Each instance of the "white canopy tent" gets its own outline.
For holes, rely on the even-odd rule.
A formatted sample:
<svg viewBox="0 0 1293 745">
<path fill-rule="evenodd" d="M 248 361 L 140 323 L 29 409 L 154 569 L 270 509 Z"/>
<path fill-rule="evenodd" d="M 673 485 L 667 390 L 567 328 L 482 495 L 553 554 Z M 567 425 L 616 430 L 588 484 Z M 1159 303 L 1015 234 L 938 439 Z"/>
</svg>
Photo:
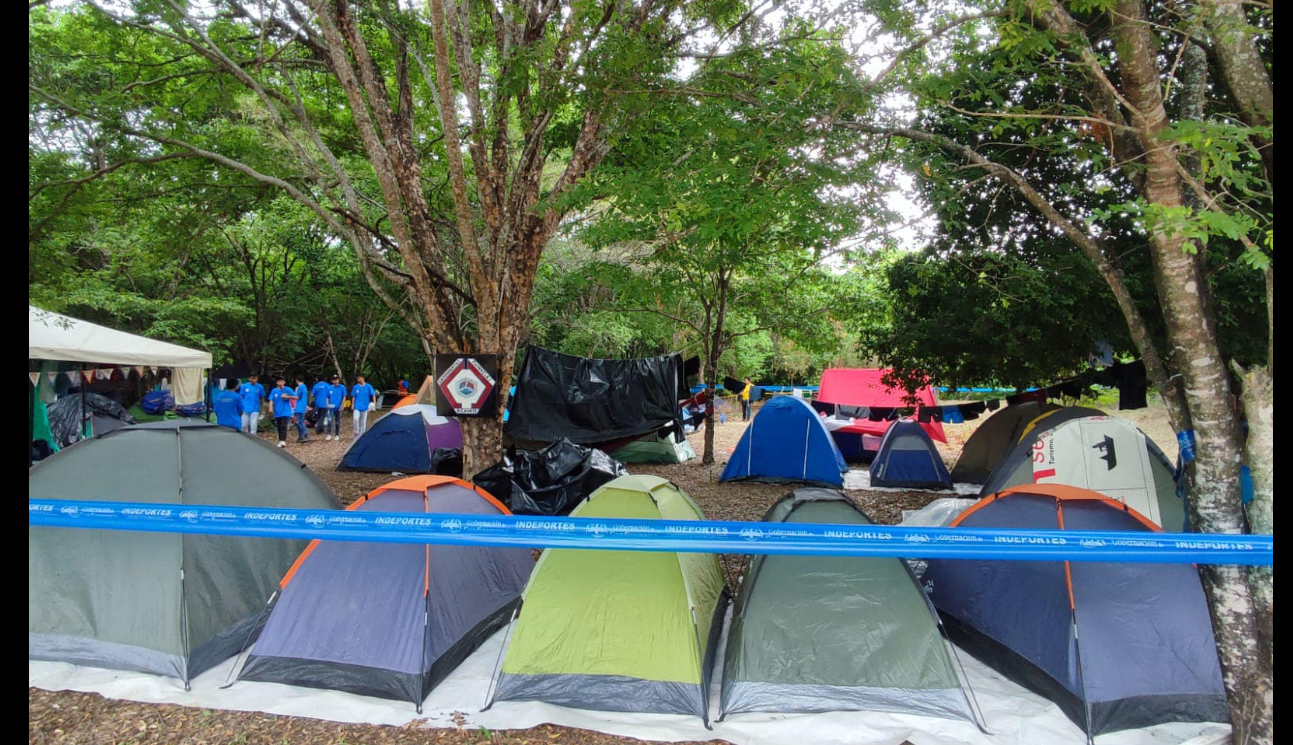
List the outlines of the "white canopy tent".
<svg viewBox="0 0 1293 745">
<path fill-rule="evenodd" d="M 212 367 L 212 357 L 210 353 L 119 331 L 29 306 L 29 359 L 123 365 L 147 365 L 159 367 L 208 369 Z"/>
<path fill-rule="evenodd" d="M 173 372 L 172 389 L 176 405 L 186 405 L 205 401 L 204 373 L 212 367 L 212 355 L 208 352 L 184 347 L 112 329 L 38 308 L 29 305 L 29 360 L 81 363 L 83 368 L 87 365 L 141 365 L 170 368 Z M 81 385 L 83 413 L 85 386 Z M 30 406 L 35 407 L 35 390 Z"/>
</svg>

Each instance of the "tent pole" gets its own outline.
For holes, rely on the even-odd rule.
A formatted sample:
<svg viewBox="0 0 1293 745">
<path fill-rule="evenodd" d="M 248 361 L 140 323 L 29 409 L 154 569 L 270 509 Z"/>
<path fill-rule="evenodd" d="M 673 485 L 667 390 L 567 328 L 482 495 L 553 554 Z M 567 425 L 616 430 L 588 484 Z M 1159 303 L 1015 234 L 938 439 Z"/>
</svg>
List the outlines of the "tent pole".
<svg viewBox="0 0 1293 745">
<path fill-rule="evenodd" d="M 29 469 L 33 463 L 31 452 L 31 444 L 34 439 L 34 415 L 35 401 L 37 394 L 37 388 L 39 381 L 38 377 L 38 383 L 31 386 L 31 392 L 29 396 L 29 415 L 28 419 L 29 427 Z M 39 374 L 44 375 L 43 371 Z"/>
<path fill-rule="evenodd" d="M 211 418 L 211 409 L 213 401 L 211 394 L 211 387 L 212 383 L 211 374 L 212 368 L 206 368 L 205 373 L 205 381 L 203 385 L 205 414 L 205 421 L 210 424 Z"/>
<path fill-rule="evenodd" d="M 87 382 L 84 374 L 85 366 L 83 362 L 81 365 L 80 397 L 80 430 L 79 434 L 81 440 L 86 438 L 86 424 L 87 420 L 86 411 L 86 392 Z"/>
</svg>

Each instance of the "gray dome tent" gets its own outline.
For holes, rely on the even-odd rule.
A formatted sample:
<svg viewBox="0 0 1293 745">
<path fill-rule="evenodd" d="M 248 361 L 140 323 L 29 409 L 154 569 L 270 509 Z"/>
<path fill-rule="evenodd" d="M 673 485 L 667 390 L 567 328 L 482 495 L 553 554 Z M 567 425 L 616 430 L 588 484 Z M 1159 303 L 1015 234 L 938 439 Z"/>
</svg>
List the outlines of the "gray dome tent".
<svg viewBox="0 0 1293 745">
<path fill-rule="evenodd" d="M 235 654 L 256 629 L 267 600 L 304 546 L 306 541 L 43 527 L 29 527 L 29 658 L 155 673 L 188 680 Z M 178 420 L 131 426 L 75 444 L 36 465 L 29 473 L 29 498 L 313 509 L 340 508 L 332 492 L 300 462 L 262 441 L 213 424 Z"/>
<path fill-rule="evenodd" d="M 976 720 L 933 608 L 902 559 L 811 556 L 756 555 L 739 591 L 729 632 L 722 676 L 722 706 L 724 715 L 742 712 L 818 712 L 842 710 L 874 710 Z M 763 519 L 767 522 L 840 524 L 869 527 L 871 520 L 839 491 L 810 488 L 797 490 L 776 502 Z"/>
<path fill-rule="evenodd" d="M 1177 494 L 1173 467 L 1161 450 L 1130 421 L 1111 417 L 1097 416 L 1070 418 L 1055 425 L 1051 424 L 1063 410 L 1041 419 L 1041 424 L 1030 430 L 992 472 L 980 493 L 981 498 L 1010 488 L 1032 484 L 1063 484 L 1093 490 L 1129 505 L 1158 525 L 1170 531 L 1187 530 L 1183 501 Z"/>
</svg>

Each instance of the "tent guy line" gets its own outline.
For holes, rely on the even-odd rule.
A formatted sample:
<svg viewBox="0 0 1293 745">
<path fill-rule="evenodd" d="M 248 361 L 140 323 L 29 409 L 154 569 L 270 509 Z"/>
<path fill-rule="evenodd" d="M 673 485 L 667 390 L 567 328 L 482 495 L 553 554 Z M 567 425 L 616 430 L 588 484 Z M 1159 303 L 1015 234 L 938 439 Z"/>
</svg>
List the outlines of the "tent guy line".
<svg viewBox="0 0 1293 745">
<path fill-rule="evenodd" d="M 871 526 L 862 528 L 809 524 L 782 525 L 756 522 L 570 518 L 501 516 L 479 519 L 457 514 L 413 513 L 356 514 L 348 511 L 247 508 L 219 505 L 140 503 L 29 499 L 29 525 L 107 530 L 454 545 L 510 546 L 711 553 L 1001 559 L 1028 561 L 1075 561 L 1273 565 L 1273 537 L 1268 535 L 1229 535 L 1048 530 L 1012 530 Z"/>
</svg>

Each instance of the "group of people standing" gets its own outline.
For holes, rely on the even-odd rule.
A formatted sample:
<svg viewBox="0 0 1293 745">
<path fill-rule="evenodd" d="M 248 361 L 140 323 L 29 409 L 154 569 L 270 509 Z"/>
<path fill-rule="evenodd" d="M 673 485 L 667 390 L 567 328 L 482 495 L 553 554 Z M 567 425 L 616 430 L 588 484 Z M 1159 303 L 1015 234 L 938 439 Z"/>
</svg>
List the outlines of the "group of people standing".
<svg viewBox="0 0 1293 745">
<path fill-rule="evenodd" d="M 340 440 L 341 416 L 346 399 L 350 397 L 353 414 L 353 436 L 357 438 L 366 431 L 369 414 L 377 395 L 372 385 L 366 382 L 363 375 L 358 375 L 354 386 L 348 388 L 335 373 L 328 382 L 321 378 L 308 390 L 304 375 L 296 374 L 294 387 L 288 387 L 285 378 L 279 376 L 274 379 L 274 386 L 268 392 L 253 373 L 245 383 L 233 378 L 227 382 L 226 389 L 216 396 L 212 406 L 218 424 L 254 435 L 258 434 L 259 420 L 267 401 L 278 431 L 278 447 L 285 448 L 290 425 L 296 427 L 299 443 L 310 440 L 306 418 L 311 400 L 317 413 L 316 432 L 323 435 L 325 440 Z"/>
</svg>

